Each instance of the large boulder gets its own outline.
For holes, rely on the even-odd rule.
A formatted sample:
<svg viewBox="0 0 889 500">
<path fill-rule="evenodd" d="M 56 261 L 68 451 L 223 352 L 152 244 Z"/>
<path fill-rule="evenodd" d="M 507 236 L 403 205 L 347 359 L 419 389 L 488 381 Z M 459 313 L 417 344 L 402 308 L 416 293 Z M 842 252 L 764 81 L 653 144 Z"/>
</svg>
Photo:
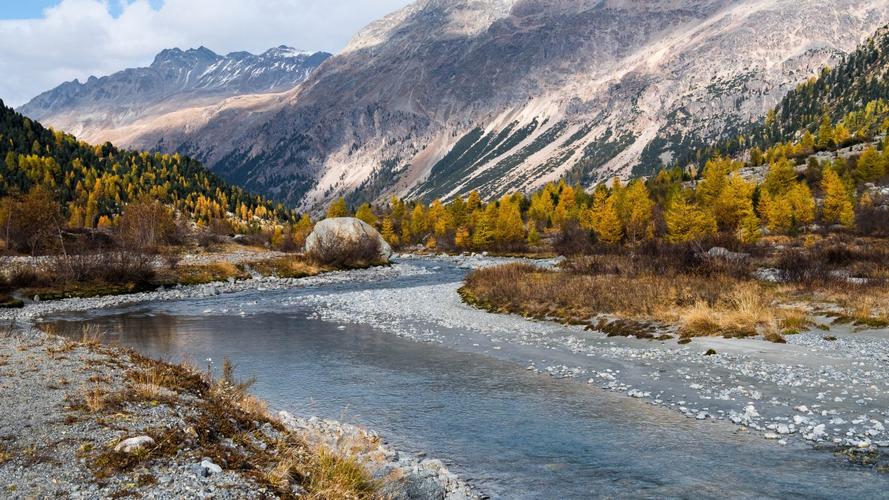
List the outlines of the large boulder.
<svg viewBox="0 0 889 500">
<path fill-rule="evenodd" d="M 307 254 L 323 262 L 350 265 L 372 261 L 387 263 L 393 253 L 390 245 L 385 241 L 377 230 L 360 219 L 347 217 L 326 219 L 317 223 L 306 241 L 305 248 Z"/>
</svg>

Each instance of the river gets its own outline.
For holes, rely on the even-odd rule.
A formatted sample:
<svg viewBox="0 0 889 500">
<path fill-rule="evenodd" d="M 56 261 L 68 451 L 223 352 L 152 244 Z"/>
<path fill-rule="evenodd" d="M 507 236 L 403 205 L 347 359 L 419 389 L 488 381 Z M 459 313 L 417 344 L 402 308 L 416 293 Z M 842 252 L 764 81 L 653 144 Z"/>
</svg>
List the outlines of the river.
<svg viewBox="0 0 889 500">
<path fill-rule="evenodd" d="M 414 270 L 386 280 L 367 279 L 274 291 L 250 291 L 202 299 L 153 303 L 51 317 L 62 331 L 79 331 L 82 322 L 99 325 L 110 340 L 159 359 L 183 360 L 218 368 L 227 356 L 237 365 L 238 376 L 257 378 L 253 391 L 277 409 L 357 423 L 375 429 L 397 448 L 438 458 L 483 493 L 495 498 L 553 498 L 630 497 L 639 498 L 793 498 L 882 497 L 889 491 L 889 476 L 847 464 L 829 453 L 801 443 L 777 444 L 722 420 L 698 421 L 670 408 L 605 390 L 580 378 L 558 379 L 526 365 L 546 350 L 523 343 L 495 342 L 455 320 L 437 322 L 398 311 L 412 307 L 453 308 L 431 292 L 443 288 L 452 292 L 467 271 L 451 261 L 419 260 L 404 265 Z M 528 322 L 550 334 L 563 327 Z M 336 305 L 363 300 L 360 312 Z M 590 356 L 587 368 L 596 368 L 597 359 Z M 614 362 L 600 358 L 602 370 Z M 375 306 L 387 320 L 373 315 Z"/>
</svg>

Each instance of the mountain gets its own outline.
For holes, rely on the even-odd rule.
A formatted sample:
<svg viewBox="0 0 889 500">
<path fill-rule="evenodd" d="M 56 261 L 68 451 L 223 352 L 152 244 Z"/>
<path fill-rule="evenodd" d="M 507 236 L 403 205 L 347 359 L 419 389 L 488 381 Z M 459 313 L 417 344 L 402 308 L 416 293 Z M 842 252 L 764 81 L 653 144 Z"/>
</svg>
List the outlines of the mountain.
<svg viewBox="0 0 889 500">
<path fill-rule="evenodd" d="M 18 110 L 25 115 L 76 135 L 86 140 L 101 141 L 113 139 L 108 130 L 118 130 L 139 121 L 180 109 L 217 103 L 231 96 L 278 92 L 290 89 L 301 82 L 331 55 L 323 52 L 313 53 L 301 52 L 284 45 L 257 55 L 246 52 L 235 52 L 222 56 L 204 47 L 183 51 L 177 48 L 165 50 L 158 54 L 149 67 L 129 69 L 101 78 L 91 77 L 84 83 L 75 80 L 61 85 L 34 98 Z"/>
<path fill-rule="evenodd" d="M 529 190 L 561 177 L 589 184 L 611 177 L 646 173 L 683 158 L 702 145 L 733 136 L 775 106 L 790 90 L 839 60 L 889 20 L 888 0 L 422 0 L 362 29 L 344 51 L 329 60 L 295 89 L 279 94 L 242 96 L 204 107 L 181 110 L 113 132 L 133 146 L 186 153 L 201 159 L 225 178 L 293 205 L 315 210 L 341 194 L 359 202 L 393 194 L 431 199 L 479 190 L 487 199 L 512 190 Z"/>
<path fill-rule="evenodd" d="M 171 155 L 120 149 L 109 143 L 95 146 L 79 141 L 71 135 L 49 129 L 7 107 L 0 100 L 0 198 L 28 193 L 39 186 L 51 193 L 61 205 L 70 227 L 93 227 L 120 214 L 124 205 L 146 196 L 170 206 L 205 224 L 217 219 L 231 219 L 246 227 L 257 224 L 257 218 L 268 221 L 291 221 L 297 215 L 281 205 L 228 184 L 195 160 L 177 154 Z"/>
</svg>

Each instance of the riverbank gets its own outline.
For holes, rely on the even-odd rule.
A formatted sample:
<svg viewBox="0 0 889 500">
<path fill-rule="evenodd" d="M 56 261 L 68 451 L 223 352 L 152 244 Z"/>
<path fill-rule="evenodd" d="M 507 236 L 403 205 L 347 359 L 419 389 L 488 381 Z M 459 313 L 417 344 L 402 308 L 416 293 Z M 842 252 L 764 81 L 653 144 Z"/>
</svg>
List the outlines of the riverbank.
<svg viewBox="0 0 889 500">
<path fill-rule="evenodd" d="M 262 277 L 123 295 L 30 303 L 21 309 L 0 311 L 5 341 L 0 350 L 4 388 L 0 403 L 11 409 L 0 418 L 4 439 L 0 455 L 0 484 L 10 496 L 26 498 L 60 493 L 95 497 L 109 497 L 135 493 L 149 497 L 213 496 L 223 498 L 265 495 L 284 497 L 303 495 L 313 498 L 475 498 L 473 491 L 436 460 L 424 460 L 393 450 L 374 432 L 333 421 L 268 414 L 265 404 L 249 395 L 232 376 L 213 381 L 194 368 L 151 361 L 129 351 L 99 345 L 92 330 L 82 343 L 56 337 L 32 328 L 33 322 L 47 314 L 112 307 L 133 303 L 201 298 L 250 290 L 271 290 L 355 280 L 377 280 L 398 272 L 390 268 L 375 268 L 359 272 L 335 272 L 306 279 Z M 114 448 L 132 438 L 154 441 L 126 452 Z"/>
</svg>

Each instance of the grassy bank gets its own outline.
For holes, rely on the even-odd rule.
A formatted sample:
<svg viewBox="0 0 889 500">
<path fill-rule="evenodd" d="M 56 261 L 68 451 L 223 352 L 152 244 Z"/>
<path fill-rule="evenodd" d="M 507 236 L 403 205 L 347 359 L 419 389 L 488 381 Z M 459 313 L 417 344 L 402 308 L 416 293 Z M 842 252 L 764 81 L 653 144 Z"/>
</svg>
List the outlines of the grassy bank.
<svg viewBox="0 0 889 500">
<path fill-rule="evenodd" d="M 307 257 L 296 254 L 282 256 L 276 253 L 256 252 L 254 257 L 233 262 L 226 253 L 206 254 L 201 256 L 201 263 L 189 264 L 157 264 L 123 262 L 123 258 L 106 255 L 76 256 L 68 260 L 76 260 L 77 269 L 73 272 L 63 270 L 72 266 L 62 257 L 53 258 L 39 265 L 18 264 L 10 267 L 4 276 L 0 276 L 0 307 L 20 307 L 24 304 L 19 297 L 30 299 L 37 296 L 42 300 L 57 300 L 67 298 L 83 298 L 134 293 L 179 285 L 196 285 L 233 280 L 251 279 L 253 272 L 265 277 L 292 278 L 302 278 L 336 270 L 334 266 L 318 263 Z"/>
<path fill-rule="evenodd" d="M 466 302 L 488 310 L 586 325 L 610 334 L 668 338 L 672 332 L 684 338 L 700 336 L 749 337 L 759 335 L 779 343 L 788 335 L 814 327 L 816 317 L 832 316 L 834 322 L 847 322 L 863 327 L 889 327 L 889 297 L 886 290 L 889 250 L 885 241 L 810 237 L 764 241 L 760 245 L 735 248 L 736 252 L 707 252 L 710 246 L 651 244 L 619 251 L 603 246 L 590 254 L 572 257 L 556 269 L 545 269 L 529 264 L 509 264 L 472 272 L 460 292 Z M 761 279 L 762 272 L 771 273 L 777 283 Z"/>
<path fill-rule="evenodd" d="M 78 341 L 50 335 L 28 340 L 18 339 L 13 331 L 1 331 L 5 340 L 0 357 L 5 377 L 14 378 L 19 387 L 27 388 L 28 398 L 9 393 L 0 395 L 6 409 L 2 418 L 8 429 L 26 430 L 13 422 L 37 404 L 57 409 L 41 413 L 42 424 L 38 432 L 3 436 L 0 475 L 8 492 L 31 496 L 26 476 L 31 472 L 40 476 L 42 467 L 53 467 L 55 480 L 47 488 L 59 487 L 64 491 L 93 491 L 99 496 L 176 496 L 180 485 L 197 479 L 185 474 L 206 459 L 225 470 L 214 474 L 214 481 L 197 478 L 199 485 L 216 485 L 224 498 L 246 495 L 283 498 L 375 498 L 385 482 L 374 480 L 363 464 L 354 458 L 311 443 L 303 436 L 290 431 L 268 411 L 265 403 L 249 394 L 250 381 L 237 380 L 232 364 L 226 362 L 218 379 L 190 364 L 174 364 L 146 358 L 132 351 L 101 345 L 97 331 L 86 328 Z M 129 451 L 118 448 L 125 438 L 150 437 L 149 443 Z M 376 448 L 379 442 L 355 443 L 356 447 Z M 54 440 L 59 435 L 67 436 L 61 441 Z"/>
</svg>

